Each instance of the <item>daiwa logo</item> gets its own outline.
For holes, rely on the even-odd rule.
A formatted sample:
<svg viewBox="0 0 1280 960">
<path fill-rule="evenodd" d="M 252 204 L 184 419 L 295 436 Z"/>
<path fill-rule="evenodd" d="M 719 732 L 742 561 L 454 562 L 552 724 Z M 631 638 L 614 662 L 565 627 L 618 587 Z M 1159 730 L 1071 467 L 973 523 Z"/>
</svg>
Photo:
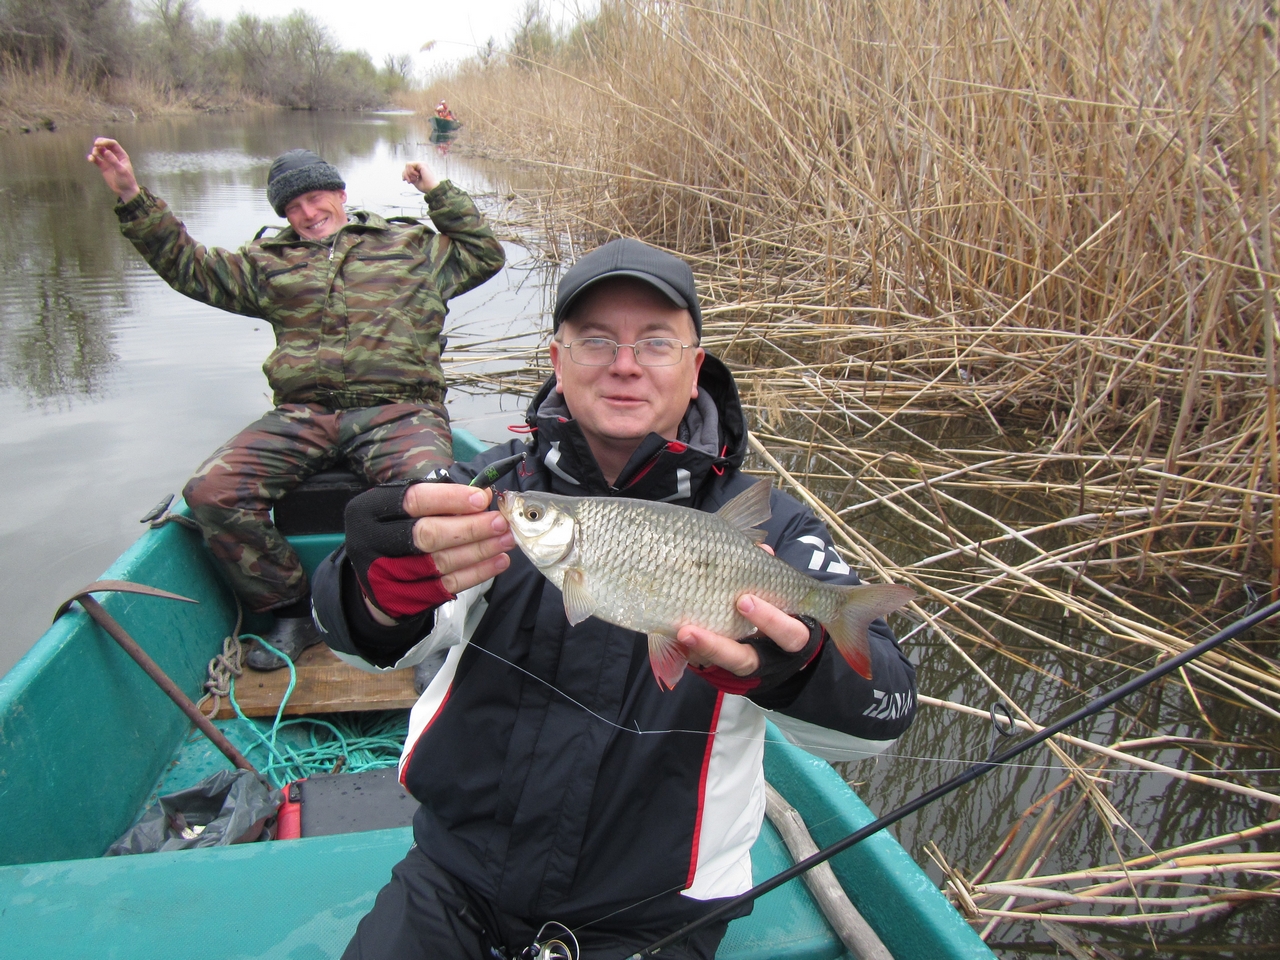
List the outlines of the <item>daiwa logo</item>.
<svg viewBox="0 0 1280 960">
<path fill-rule="evenodd" d="M 875 701 L 863 712 L 863 716 L 884 720 L 893 720 L 908 715 L 914 707 L 914 696 L 911 692 L 897 693 L 887 696 L 883 691 L 873 690 L 872 694 Z"/>
<path fill-rule="evenodd" d="M 822 538 L 815 536 L 801 536 L 799 541 L 815 548 L 808 565 L 810 571 L 821 570 L 828 557 L 828 549 L 832 558 L 827 567 L 828 572 L 839 575 L 850 573 L 850 568 Z"/>
<path fill-rule="evenodd" d="M 579 486 L 580 481 L 568 474 L 559 464 L 562 457 L 560 447 L 561 441 L 555 441 L 551 443 L 550 449 L 544 458 L 545 465 L 551 472 L 572 485 Z"/>
</svg>

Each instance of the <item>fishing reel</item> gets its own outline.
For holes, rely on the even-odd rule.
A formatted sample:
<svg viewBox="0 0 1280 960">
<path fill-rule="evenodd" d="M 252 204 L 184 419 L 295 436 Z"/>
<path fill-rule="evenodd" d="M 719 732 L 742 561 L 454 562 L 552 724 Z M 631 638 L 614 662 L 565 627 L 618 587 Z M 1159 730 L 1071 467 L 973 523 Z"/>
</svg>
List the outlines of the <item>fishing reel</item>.
<svg viewBox="0 0 1280 960">
<path fill-rule="evenodd" d="M 572 931 L 564 925 L 554 921 L 547 921 L 539 930 L 535 938 L 535 942 L 519 954 L 518 960 L 579 960 L 579 947 Z"/>
</svg>

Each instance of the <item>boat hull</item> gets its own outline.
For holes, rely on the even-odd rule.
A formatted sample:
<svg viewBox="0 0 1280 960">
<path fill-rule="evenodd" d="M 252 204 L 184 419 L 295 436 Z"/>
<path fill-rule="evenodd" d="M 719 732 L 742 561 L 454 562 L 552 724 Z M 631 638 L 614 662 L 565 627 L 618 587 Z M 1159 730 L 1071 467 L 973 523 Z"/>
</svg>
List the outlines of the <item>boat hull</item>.
<svg viewBox="0 0 1280 960">
<path fill-rule="evenodd" d="M 204 950 L 214 956 L 338 956 L 411 840 L 409 828 L 105 859 L 100 855 L 133 821 L 160 783 L 191 750 L 189 721 L 77 607 L 58 621 L 0 683 L 0 865 L 0 915 L 4 917 L 6 956 L 169 958 L 175 941 L 226 946 Z M 236 619 L 235 603 L 197 534 L 176 523 L 146 532 L 103 576 L 148 584 L 200 601 L 196 605 L 131 594 L 102 594 L 98 599 L 189 696 L 199 696 L 207 663 Z M 883 832 L 831 861 L 850 897 L 898 960 L 989 960 L 994 956 L 893 838 Z M 758 901 L 753 916 L 733 921 L 718 956 L 738 960 L 819 960 L 847 955 L 799 882 L 792 881 Z M 789 744 L 770 723 L 765 755 L 766 777 L 800 813 L 821 846 L 874 819 L 873 815 L 827 763 Z M 752 854 L 756 882 L 791 864 L 784 846 L 767 821 Z M 341 542 L 340 534 L 293 538 L 309 570 Z M 466 459 L 482 449 L 476 438 L 455 430 L 455 456 Z M 209 772 L 227 764 L 208 747 Z"/>
</svg>

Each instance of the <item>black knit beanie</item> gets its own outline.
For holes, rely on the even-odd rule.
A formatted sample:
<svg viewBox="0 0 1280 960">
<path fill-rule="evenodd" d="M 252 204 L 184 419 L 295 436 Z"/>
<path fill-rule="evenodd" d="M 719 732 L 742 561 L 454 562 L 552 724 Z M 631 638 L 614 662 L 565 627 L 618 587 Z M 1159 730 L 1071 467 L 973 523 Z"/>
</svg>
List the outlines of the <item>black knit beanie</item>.
<svg viewBox="0 0 1280 960">
<path fill-rule="evenodd" d="M 313 152 L 303 149 L 293 149 L 276 158 L 269 171 L 267 189 L 269 203 L 278 215 L 285 216 L 285 207 L 294 199 L 306 193 L 317 190 L 345 190 L 345 183 L 337 170 Z"/>
</svg>

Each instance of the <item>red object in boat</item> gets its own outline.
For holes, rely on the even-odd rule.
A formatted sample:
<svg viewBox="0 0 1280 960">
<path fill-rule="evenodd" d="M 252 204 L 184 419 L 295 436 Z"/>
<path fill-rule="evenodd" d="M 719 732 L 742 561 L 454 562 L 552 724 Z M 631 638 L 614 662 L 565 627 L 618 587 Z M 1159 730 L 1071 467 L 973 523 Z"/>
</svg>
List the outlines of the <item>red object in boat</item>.
<svg viewBox="0 0 1280 960">
<path fill-rule="evenodd" d="M 301 796 L 300 787 L 301 781 L 296 781 L 287 785 L 284 792 L 285 798 L 279 809 L 276 835 L 276 839 L 298 839 L 301 835 Z"/>
</svg>

